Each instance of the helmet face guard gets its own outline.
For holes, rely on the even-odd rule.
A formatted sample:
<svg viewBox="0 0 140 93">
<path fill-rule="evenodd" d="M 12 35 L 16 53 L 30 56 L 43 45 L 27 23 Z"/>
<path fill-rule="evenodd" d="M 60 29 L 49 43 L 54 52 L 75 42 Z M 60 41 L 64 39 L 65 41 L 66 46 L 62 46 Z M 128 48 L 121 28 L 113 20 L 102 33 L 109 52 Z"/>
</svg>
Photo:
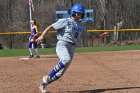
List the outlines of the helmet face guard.
<svg viewBox="0 0 140 93">
<path fill-rule="evenodd" d="M 80 13 L 84 14 L 83 15 L 81 19 L 83 19 L 84 18 L 85 10 L 84 6 L 80 4 L 75 4 L 71 9 L 71 16 L 75 16 L 77 12 Z"/>
</svg>

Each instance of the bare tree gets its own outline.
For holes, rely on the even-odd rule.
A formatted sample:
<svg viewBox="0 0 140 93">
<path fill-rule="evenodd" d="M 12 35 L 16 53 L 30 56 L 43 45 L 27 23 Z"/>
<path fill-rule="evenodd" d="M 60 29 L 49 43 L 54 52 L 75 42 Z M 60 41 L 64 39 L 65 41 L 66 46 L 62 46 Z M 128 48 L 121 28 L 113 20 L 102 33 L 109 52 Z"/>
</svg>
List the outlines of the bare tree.
<svg viewBox="0 0 140 93">
<path fill-rule="evenodd" d="M 73 4 L 79 3 L 83 4 L 86 8 L 93 8 L 94 10 L 94 15 L 95 21 L 92 23 L 87 23 L 85 24 L 88 30 L 89 29 L 114 29 L 114 26 L 117 26 L 117 24 L 123 21 L 121 28 L 138 28 L 140 25 L 140 1 L 138 0 L 32 0 L 34 1 L 35 11 L 31 12 L 33 13 L 33 19 L 37 20 L 39 24 L 39 30 L 42 31 L 46 28 L 45 27 L 49 25 L 55 21 L 55 16 L 56 18 L 55 11 L 58 9 L 70 9 Z M 0 32 L 25 31 L 30 31 L 29 20 L 29 15 L 28 0 L 0 0 Z M 26 45 L 28 38 L 28 34 L 24 35 L 1 35 L 0 41 L 4 41 L 5 40 L 7 41 L 4 45 L 9 48 L 15 48 L 26 47 Z M 122 42 L 128 40 L 134 40 L 139 39 L 140 35 L 139 31 L 135 31 L 131 32 L 118 32 L 118 38 L 117 40 Z M 48 42 L 50 43 L 55 43 L 56 41 L 55 34 L 51 34 L 46 37 L 53 41 Z M 110 31 L 110 35 L 107 39 L 108 43 L 112 41 L 114 33 Z M 90 33 L 90 36 L 96 36 L 100 34 L 100 32 L 92 33 Z M 21 39 L 24 42 L 20 42 Z M 92 43 L 91 46 L 93 45 Z"/>
</svg>

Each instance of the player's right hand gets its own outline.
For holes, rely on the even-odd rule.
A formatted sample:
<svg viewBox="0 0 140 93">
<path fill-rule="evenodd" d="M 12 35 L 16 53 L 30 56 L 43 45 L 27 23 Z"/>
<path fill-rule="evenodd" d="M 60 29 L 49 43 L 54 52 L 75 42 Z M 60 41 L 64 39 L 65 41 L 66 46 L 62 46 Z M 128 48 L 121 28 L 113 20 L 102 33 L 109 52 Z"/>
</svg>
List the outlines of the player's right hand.
<svg viewBox="0 0 140 93">
<path fill-rule="evenodd" d="M 42 35 L 38 37 L 35 41 L 36 43 L 37 41 L 37 44 L 41 43 L 44 37 Z"/>
</svg>

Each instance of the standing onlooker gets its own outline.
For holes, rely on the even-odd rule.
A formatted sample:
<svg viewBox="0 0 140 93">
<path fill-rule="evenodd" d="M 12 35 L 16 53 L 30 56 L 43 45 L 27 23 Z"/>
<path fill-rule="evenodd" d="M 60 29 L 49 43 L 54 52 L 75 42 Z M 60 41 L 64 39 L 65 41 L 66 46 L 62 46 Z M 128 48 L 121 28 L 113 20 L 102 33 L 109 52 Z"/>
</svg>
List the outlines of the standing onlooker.
<svg viewBox="0 0 140 93">
<path fill-rule="evenodd" d="M 3 47 L 1 43 L 0 44 L 0 49 L 3 49 Z"/>
<path fill-rule="evenodd" d="M 28 46 L 30 54 L 29 58 L 35 57 L 34 56 L 32 49 L 35 49 L 36 54 L 35 58 L 40 58 L 38 49 L 38 45 L 37 42 L 34 41 L 37 39 L 38 35 L 38 28 L 36 20 L 32 22 L 31 25 L 32 25 L 31 28 L 31 33 L 29 39 Z"/>
</svg>

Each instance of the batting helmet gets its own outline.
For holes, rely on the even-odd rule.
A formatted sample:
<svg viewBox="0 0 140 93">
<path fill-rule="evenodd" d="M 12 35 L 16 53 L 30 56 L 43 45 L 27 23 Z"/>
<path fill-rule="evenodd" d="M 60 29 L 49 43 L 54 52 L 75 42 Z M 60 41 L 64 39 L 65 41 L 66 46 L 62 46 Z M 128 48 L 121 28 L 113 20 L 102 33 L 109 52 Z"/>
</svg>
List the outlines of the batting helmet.
<svg viewBox="0 0 140 93">
<path fill-rule="evenodd" d="M 71 16 L 75 16 L 75 14 L 76 12 L 83 13 L 83 17 L 81 18 L 84 18 L 85 10 L 84 6 L 80 4 L 75 4 L 71 9 Z"/>
</svg>

